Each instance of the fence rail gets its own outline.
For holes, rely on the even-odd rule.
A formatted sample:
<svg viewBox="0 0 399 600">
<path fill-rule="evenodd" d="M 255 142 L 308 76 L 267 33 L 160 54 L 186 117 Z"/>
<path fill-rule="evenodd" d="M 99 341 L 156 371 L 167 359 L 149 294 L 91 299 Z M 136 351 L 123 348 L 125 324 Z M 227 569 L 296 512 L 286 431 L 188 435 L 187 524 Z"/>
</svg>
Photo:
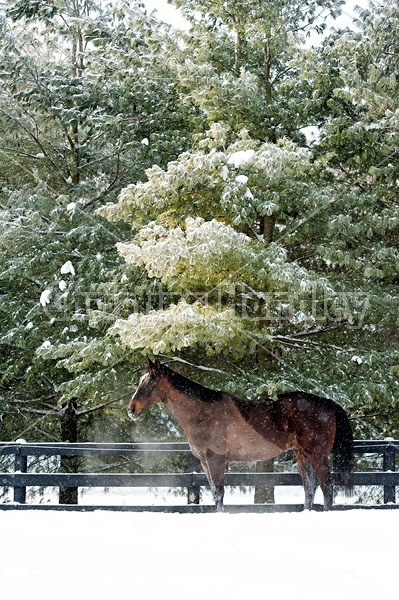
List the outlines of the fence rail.
<svg viewBox="0 0 399 600">
<path fill-rule="evenodd" d="M 200 487 L 207 487 L 207 481 L 199 462 L 193 457 L 187 443 L 132 443 L 128 444 L 82 443 L 36 443 L 0 442 L 0 456 L 13 456 L 13 472 L 0 472 L 0 487 L 14 488 L 13 503 L 0 503 L 0 509 L 19 509 L 32 508 L 74 510 L 96 510 L 100 508 L 115 510 L 173 510 L 181 512 L 204 512 L 214 510 L 211 506 L 200 505 Z M 150 487 L 187 488 L 187 504 L 183 506 L 100 506 L 41 504 L 26 504 L 26 489 L 30 487 L 98 487 L 102 488 L 117 487 Z M 188 456 L 188 472 L 178 473 L 59 473 L 29 472 L 28 457 L 114 457 L 139 458 L 144 457 L 161 457 Z M 359 455 L 382 455 L 382 471 L 354 473 L 354 484 L 358 486 L 383 486 L 383 504 L 375 505 L 336 505 L 334 509 L 345 509 L 358 507 L 399 508 L 396 502 L 396 487 L 399 487 L 399 474 L 396 470 L 396 456 L 399 452 L 399 440 L 369 441 L 355 441 L 355 453 Z M 291 472 L 271 473 L 241 472 L 226 472 L 226 486 L 297 486 L 302 484 L 299 474 Z M 229 512 L 248 511 L 256 512 L 290 510 L 302 510 L 302 505 L 274 505 L 263 505 L 227 506 Z M 334 473 L 334 484 L 339 485 L 341 481 L 340 474 Z"/>
</svg>

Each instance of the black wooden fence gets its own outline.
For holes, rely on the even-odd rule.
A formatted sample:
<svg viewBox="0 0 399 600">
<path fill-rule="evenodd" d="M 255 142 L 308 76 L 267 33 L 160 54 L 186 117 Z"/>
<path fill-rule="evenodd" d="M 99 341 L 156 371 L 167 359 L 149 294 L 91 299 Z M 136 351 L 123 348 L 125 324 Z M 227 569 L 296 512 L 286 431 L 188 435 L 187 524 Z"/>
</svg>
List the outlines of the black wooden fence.
<svg viewBox="0 0 399 600">
<path fill-rule="evenodd" d="M 0 472 L 0 488 L 13 488 L 13 502 L 0 502 L 0 509 L 12 509 L 113 510 L 143 511 L 210 512 L 214 510 L 213 506 L 200 504 L 200 488 L 208 484 L 199 462 L 192 456 L 187 443 L 134 443 L 126 444 L 88 443 L 36 443 L 0 442 L 0 456 L 9 457 L 13 466 L 13 472 Z M 153 506 L 87 505 L 33 504 L 26 503 L 27 491 L 31 487 L 68 487 L 72 488 L 87 487 L 108 488 L 112 487 L 187 488 L 187 504 L 179 506 Z M 80 473 L 40 472 L 29 472 L 29 464 L 28 457 L 121 457 L 138 459 L 142 457 L 167 457 L 186 456 L 187 471 L 179 473 Z M 333 509 L 340 510 L 351 508 L 399 508 L 396 502 L 396 487 L 399 487 L 399 474 L 396 470 L 396 456 L 399 452 L 399 441 L 393 440 L 375 441 L 355 441 L 355 454 L 371 456 L 379 459 L 380 469 L 375 471 L 355 471 L 354 476 L 354 486 L 383 486 L 383 504 L 337 504 Z M 254 472 L 226 472 L 226 486 L 293 486 L 302 485 L 299 473 L 291 472 L 258 473 Z M 292 504 L 270 504 L 260 505 L 226 505 L 227 512 L 302 511 L 302 505 Z M 334 484 L 340 484 L 340 473 L 334 475 Z M 315 506 L 317 511 L 322 506 Z"/>
</svg>

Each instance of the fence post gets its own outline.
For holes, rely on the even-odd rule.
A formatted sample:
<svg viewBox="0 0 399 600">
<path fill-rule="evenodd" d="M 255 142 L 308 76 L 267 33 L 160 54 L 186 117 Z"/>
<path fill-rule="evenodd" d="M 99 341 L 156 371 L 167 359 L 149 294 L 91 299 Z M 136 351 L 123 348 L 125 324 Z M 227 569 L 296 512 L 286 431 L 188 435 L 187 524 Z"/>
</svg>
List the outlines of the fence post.
<svg viewBox="0 0 399 600">
<path fill-rule="evenodd" d="M 27 456 L 23 456 L 21 453 L 22 448 L 22 444 L 27 443 L 21 439 L 16 441 L 20 444 L 16 447 L 15 456 L 14 467 L 14 471 L 16 472 L 27 473 Z M 14 486 L 14 494 L 13 498 L 15 503 L 26 504 L 26 487 Z"/>
<path fill-rule="evenodd" d="M 383 458 L 383 470 L 388 471 L 395 472 L 395 451 L 390 444 L 384 451 Z M 384 504 L 391 503 L 396 503 L 396 489 L 394 485 L 385 485 L 384 488 Z"/>
<path fill-rule="evenodd" d="M 200 504 L 200 487 L 192 485 L 187 488 L 187 504 Z M 190 454 L 188 461 L 188 468 L 190 473 L 198 472 L 200 469 L 200 462 L 194 456 Z"/>
</svg>

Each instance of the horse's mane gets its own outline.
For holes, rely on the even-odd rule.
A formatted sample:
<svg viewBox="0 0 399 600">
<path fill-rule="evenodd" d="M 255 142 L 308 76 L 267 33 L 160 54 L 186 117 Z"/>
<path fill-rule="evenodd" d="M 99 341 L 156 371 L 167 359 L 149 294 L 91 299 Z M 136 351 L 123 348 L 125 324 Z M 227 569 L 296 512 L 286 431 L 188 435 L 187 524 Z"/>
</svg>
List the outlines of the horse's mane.
<svg viewBox="0 0 399 600">
<path fill-rule="evenodd" d="M 222 396 L 222 392 L 218 390 L 214 390 L 206 387 L 174 371 L 165 365 L 161 365 L 162 371 L 167 377 L 171 384 L 179 391 L 204 402 L 215 402 L 221 400 Z"/>
</svg>

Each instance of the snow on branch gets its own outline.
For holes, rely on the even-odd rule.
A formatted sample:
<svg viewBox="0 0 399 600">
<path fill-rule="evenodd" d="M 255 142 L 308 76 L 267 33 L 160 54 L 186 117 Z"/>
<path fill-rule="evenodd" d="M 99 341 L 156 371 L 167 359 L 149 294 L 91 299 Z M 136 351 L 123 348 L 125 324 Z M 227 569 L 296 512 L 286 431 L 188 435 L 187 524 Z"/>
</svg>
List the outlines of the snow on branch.
<svg viewBox="0 0 399 600">
<path fill-rule="evenodd" d="M 151 351 L 155 354 L 174 352 L 190 346 L 203 345 L 211 353 L 227 347 L 240 347 L 239 341 L 243 332 L 243 326 L 232 310 L 224 310 L 218 311 L 210 306 L 204 306 L 198 302 L 190 304 L 182 300 L 177 304 L 172 304 L 168 309 L 160 311 L 152 311 L 147 314 L 134 313 L 126 320 L 117 320 L 111 330 L 112 334 L 119 335 L 125 345 L 133 349 L 142 349 L 146 351 Z"/>
</svg>

